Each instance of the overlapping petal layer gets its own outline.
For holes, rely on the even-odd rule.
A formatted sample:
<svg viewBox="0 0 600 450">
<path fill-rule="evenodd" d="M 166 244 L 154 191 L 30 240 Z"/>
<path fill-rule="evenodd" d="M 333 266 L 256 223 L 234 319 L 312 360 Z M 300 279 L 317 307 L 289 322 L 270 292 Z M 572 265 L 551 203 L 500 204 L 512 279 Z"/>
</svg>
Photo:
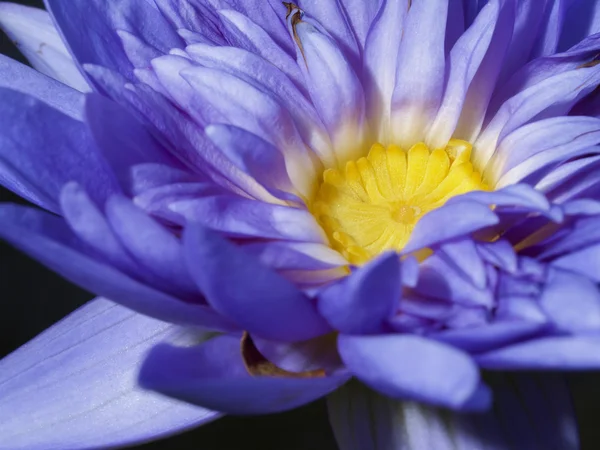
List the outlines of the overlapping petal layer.
<svg viewBox="0 0 600 450">
<path fill-rule="evenodd" d="M 160 319 L 226 333 L 247 331 L 274 372 L 251 376 L 236 334 L 225 334 L 194 348 L 156 347 L 141 373 L 143 385 L 184 400 L 228 412 L 257 413 L 283 410 L 324 395 L 353 376 L 390 397 L 411 399 L 457 409 L 481 409 L 490 405 L 490 393 L 480 378 L 479 369 L 598 369 L 596 333 L 600 330 L 600 234 L 600 178 L 597 173 L 600 134 L 597 89 L 600 79 L 598 21 L 583 2 L 502 0 L 449 2 L 399 1 L 278 2 L 175 0 L 143 1 L 47 0 L 48 8 L 77 65 L 66 64 L 64 49 L 32 63 L 46 65 L 48 75 L 85 89 L 74 68 L 82 71 L 94 92 L 86 96 L 6 59 L 0 60 L 0 85 L 20 92 L 0 89 L 0 182 L 56 215 L 4 205 L 0 211 L 1 235 L 74 282 L 139 312 Z M 448 147 L 451 139 L 468 143 L 447 158 L 460 160 L 489 192 L 457 190 L 446 203 L 420 218 L 402 252 L 381 255 L 356 268 L 335 247 L 311 209 L 324 173 L 361 159 L 375 142 L 405 147 L 424 141 L 433 152 Z M 14 16 L 1 24 L 15 37 L 50 18 L 39 11 L 28 20 L 23 9 L 4 5 Z M 411 195 L 427 183 L 416 162 L 409 173 Z M 303 372 L 323 369 L 324 375 L 299 379 Z M 376 195 L 378 182 L 362 181 Z M 29 36 L 26 52 L 40 40 Z"/>
</svg>

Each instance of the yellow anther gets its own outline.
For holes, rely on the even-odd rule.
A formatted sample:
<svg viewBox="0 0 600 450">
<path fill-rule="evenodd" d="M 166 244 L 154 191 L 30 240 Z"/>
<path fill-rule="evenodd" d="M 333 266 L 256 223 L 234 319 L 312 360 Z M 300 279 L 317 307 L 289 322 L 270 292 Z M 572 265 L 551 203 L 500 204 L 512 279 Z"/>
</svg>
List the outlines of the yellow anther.
<svg viewBox="0 0 600 450">
<path fill-rule="evenodd" d="M 401 250 L 407 243 L 414 227 L 424 214 L 443 205 L 451 197 L 471 191 L 488 189 L 470 162 L 471 146 L 467 141 L 451 140 L 445 148 L 431 151 L 424 143 L 418 143 L 406 151 L 395 145 L 384 146 L 378 143 L 372 146 L 367 156 L 348 162 L 342 170 L 328 168 L 323 174 L 323 181 L 311 206 L 311 210 L 330 238 L 331 244 L 336 248 L 353 264 L 361 264 L 385 250 Z"/>
</svg>

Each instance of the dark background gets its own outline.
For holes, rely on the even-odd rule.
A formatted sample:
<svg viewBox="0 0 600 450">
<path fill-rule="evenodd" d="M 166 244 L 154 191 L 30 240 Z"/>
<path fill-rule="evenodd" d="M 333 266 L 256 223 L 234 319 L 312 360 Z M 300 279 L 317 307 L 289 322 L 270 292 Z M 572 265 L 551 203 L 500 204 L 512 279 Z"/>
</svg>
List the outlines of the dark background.
<svg viewBox="0 0 600 450">
<path fill-rule="evenodd" d="M 0 358 L 12 351 L 93 297 L 90 293 L 82 290 L 59 277 L 0 240 L 0 287 L 2 291 L 0 319 Z M 270 416 L 250 417 L 226 417 L 195 430 L 170 438 L 135 447 L 142 450 L 178 449 L 203 450 L 333 450 L 337 448 L 328 424 L 325 402 L 321 400 L 293 411 Z M 580 427 L 582 449 L 600 449 L 600 376 L 592 373 L 570 375 Z M 0 30 L 0 52 L 26 63 L 5 35 Z M 22 202 L 18 197 L 0 187 L 0 202 Z M 42 0 L 12 0 L 18 3 L 42 7 Z"/>
</svg>

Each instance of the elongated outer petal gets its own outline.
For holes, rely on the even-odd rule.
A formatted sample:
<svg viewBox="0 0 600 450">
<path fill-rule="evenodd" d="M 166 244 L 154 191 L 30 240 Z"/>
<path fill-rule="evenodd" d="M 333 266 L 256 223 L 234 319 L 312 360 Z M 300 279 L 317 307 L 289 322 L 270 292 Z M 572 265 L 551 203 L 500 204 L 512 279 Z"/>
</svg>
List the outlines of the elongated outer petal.
<svg viewBox="0 0 600 450">
<path fill-rule="evenodd" d="M 87 63 L 101 65 L 117 71 L 133 81 L 133 66 L 125 53 L 117 29 L 131 33 L 159 51 L 166 53 L 172 48 L 183 47 L 183 42 L 162 14 L 147 1 L 125 0 L 45 0 L 46 5 L 58 26 L 59 30 L 79 65 Z M 87 26 L 80 26 L 83 22 Z"/>
<path fill-rule="evenodd" d="M 597 370 L 600 366 L 600 354 L 598 350 L 600 343 L 600 338 L 596 335 L 564 336 L 548 337 L 515 344 L 504 348 L 483 353 L 475 357 L 478 364 L 484 368 L 497 370 Z"/>
<path fill-rule="evenodd" d="M 567 383 L 563 377 L 554 375 L 499 374 L 487 380 L 492 388 L 496 404 L 493 410 L 476 414 L 463 414 L 408 401 L 400 401 L 382 395 L 355 381 L 350 382 L 327 397 L 329 417 L 340 450 L 498 450 L 508 448 L 551 449 L 576 450 L 578 446 L 577 426 Z"/>
<path fill-rule="evenodd" d="M 383 330 L 383 325 L 395 312 L 400 299 L 402 284 L 400 259 L 396 252 L 384 254 L 363 266 L 343 280 L 330 286 L 320 293 L 317 299 L 319 311 L 335 329 L 343 333 L 356 334 L 375 333 Z"/>
<path fill-rule="evenodd" d="M 0 235 L 18 248 L 36 258 L 45 265 L 71 281 L 93 292 L 111 297 L 120 303 L 143 314 L 171 322 L 229 331 L 237 329 L 231 322 L 223 318 L 209 307 L 199 304 L 189 304 L 143 284 L 129 277 L 112 267 L 85 254 L 81 245 L 62 220 L 54 216 L 38 210 L 9 204 L 0 206 Z"/>
<path fill-rule="evenodd" d="M 158 438 L 206 423 L 219 417 L 219 413 L 176 401 L 138 388 L 136 376 L 141 362 L 150 348 L 164 340 L 190 345 L 196 339 L 202 339 L 201 333 L 186 333 L 185 329 L 138 314 L 107 299 L 98 298 L 79 309 L 19 349 L 0 361 L 0 450 L 44 450 L 51 449 L 78 450 L 92 446 L 105 448 L 129 445 Z"/>
<path fill-rule="evenodd" d="M 240 336 L 222 335 L 193 348 L 181 348 L 165 345 L 154 347 L 141 369 L 140 384 L 147 389 L 152 389 L 179 399 L 220 411 L 236 414 L 257 414 L 272 413 L 294 408 L 325 395 L 347 381 L 348 375 L 342 374 L 311 378 L 251 376 L 244 365 L 240 349 Z"/>
<path fill-rule="evenodd" d="M 252 334 L 268 339 L 287 341 L 306 340 L 326 333 L 331 330 L 324 320 L 318 313 L 315 305 L 291 283 L 261 264 L 253 257 L 217 234 L 196 225 L 189 225 L 184 234 L 184 250 L 188 267 L 200 289 L 214 308 Z"/>
<path fill-rule="evenodd" d="M 374 389 L 394 398 L 410 400 L 416 400 L 460 410 L 464 409 L 481 410 L 489 407 L 490 399 L 489 391 L 481 384 L 477 366 L 466 353 L 452 347 L 417 336 L 407 335 L 352 336 L 343 334 L 338 337 L 338 348 L 343 361 L 351 372 L 360 380 Z"/>
<path fill-rule="evenodd" d="M 91 89 L 76 65 L 61 39 L 48 13 L 41 9 L 10 3 L 2 2 L 0 6 L 0 27 L 4 30 L 26 57 L 34 68 L 44 74 L 80 91 L 85 92 Z"/>
<path fill-rule="evenodd" d="M 344 162 L 355 157 L 363 149 L 361 145 L 365 136 L 365 101 L 363 89 L 358 76 L 333 39 L 321 32 L 310 23 L 302 20 L 293 26 L 299 49 L 299 63 L 303 69 L 307 85 L 314 105 L 330 133 L 331 139 L 338 161 Z"/>
<path fill-rule="evenodd" d="M 0 166 L 4 166 L 5 170 L 0 170 L 0 182 L 41 206 L 54 211 L 58 210 L 57 202 L 62 185 L 70 181 L 77 181 L 83 186 L 94 200 L 100 202 L 113 192 L 118 192 L 115 178 L 102 158 L 87 131 L 84 124 L 57 111 L 41 101 L 18 92 L 0 88 L 0 122 L 4 128 L 0 138 Z"/>
<path fill-rule="evenodd" d="M 391 128 L 394 142 L 407 147 L 423 139 L 426 126 L 432 122 L 438 110 L 443 92 L 445 73 L 445 49 L 444 44 L 446 20 L 449 0 L 434 0 L 430 2 L 414 2 L 411 6 L 405 24 L 404 34 L 400 46 L 396 82 L 392 100 Z"/>
</svg>

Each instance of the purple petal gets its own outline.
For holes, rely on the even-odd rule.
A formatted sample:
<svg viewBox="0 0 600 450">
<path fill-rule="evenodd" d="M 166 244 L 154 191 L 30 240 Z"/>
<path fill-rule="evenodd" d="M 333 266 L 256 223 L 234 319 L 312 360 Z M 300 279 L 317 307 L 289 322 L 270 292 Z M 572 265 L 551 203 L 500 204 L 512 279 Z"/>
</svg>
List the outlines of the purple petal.
<svg viewBox="0 0 600 450">
<path fill-rule="evenodd" d="M 575 333 L 588 331 L 593 332 L 600 331 L 600 290 L 595 282 L 585 277 L 562 270 L 549 270 L 548 279 L 544 286 L 544 290 L 539 300 L 542 309 L 552 321 L 559 332 Z M 571 270 L 576 270 L 572 263 L 564 269 Z M 595 260 L 599 259 L 597 251 Z M 596 266 L 595 274 L 599 273 Z"/>
<path fill-rule="evenodd" d="M 475 144 L 476 149 L 475 160 L 477 164 L 483 167 L 493 154 L 497 143 L 513 131 L 535 119 L 539 120 L 542 117 L 565 115 L 575 102 L 593 90 L 600 80 L 600 68 L 583 68 L 565 72 L 549 78 L 521 92 L 505 102 L 478 138 Z"/>
<path fill-rule="evenodd" d="M 100 202 L 110 194 L 118 191 L 115 179 L 100 155 L 82 123 L 29 96 L 10 90 L 0 89 L 0 121 L 3 125 L 3 132 L 0 138 L 0 164 L 7 169 L 0 172 L 0 180 L 3 184 L 43 207 L 54 211 L 58 210 L 57 202 L 62 185 L 70 181 L 75 181 L 82 185 L 95 201 Z"/>
<path fill-rule="evenodd" d="M 548 337 L 517 344 L 482 354 L 476 357 L 477 363 L 484 368 L 498 370 L 594 370 L 600 369 L 600 353 L 598 349 L 600 345 L 600 337 L 593 335 L 591 336 L 568 336 Z"/>
<path fill-rule="evenodd" d="M 44 102 L 72 118 L 81 121 L 83 114 L 84 97 L 80 92 L 44 75 L 37 71 L 27 66 L 0 54 L 0 87 L 7 88 L 27 94 Z"/>
<path fill-rule="evenodd" d="M 72 58 L 61 39 L 48 13 L 44 10 L 11 3 L 0 3 L 0 26 L 17 46 L 36 70 L 48 76 L 82 92 L 88 92 L 90 88 Z"/>
<path fill-rule="evenodd" d="M 557 117 L 539 121 L 519 128 L 501 141 L 496 152 L 497 160 L 492 162 L 490 175 L 492 179 L 497 179 L 496 187 L 502 187 L 519 182 L 529 176 L 541 170 L 546 169 L 577 156 L 589 153 L 589 148 L 600 141 L 600 119 L 589 117 Z"/>
<path fill-rule="evenodd" d="M 230 236 L 239 237 L 251 237 L 281 239 L 296 241 L 320 243 L 326 242 L 325 235 L 311 214 L 306 209 L 271 204 L 234 195 L 219 195 L 208 197 L 177 201 L 168 206 L 172 211 L 185 217 L 187 221 L 201 224 L 206 227 L 221 231 Z"/>
<path fill-rule="evenodd" d="M 319 26 L 332 36 L 336 45 L 341 50 L 352 66 L 354 70 L 360 69 L 360 45 L 357 41 L 357 36 L 352 28 L 352 24 L 346 14 L 345 5 L 341 5 L 347 1 L 345 0 L 338 2 L 325 2 L 318 0 L 300 0 L 298 4 L 310 17 L 311 22 L 317 22 Z M 349 0 L 357 4 L 371 3 L 358 0 Z M 290 19 L 294 13 L 293 10 L 289 15 Z M 366 20 L 366 17 L 362 17 L 361 20 Z"/>
<path fill-rule="evenodd" d="M 392 93 L 394 89 L 398 56 L 398 44 L 401 40 L 407 13 L 409 9 L 407 0 L 383 0 L 381 7 L 369 30 L 364 49 L 364 80 L 367 111 L 371 125 L 380 142 L 386 142 L 386 138 L 390 132 L 390 114 Z"/>
<path fill-rule="evenodd" d="M 576 1 L 567 11 L 562 29 L 562 33 L 560 37 L 559 50 L 563 51 L 578 43 L 587 37 L 599 32 L 600 30 L 600 10 L 595 2 L 580 1 Z"/>
<path fill-rule="evenodd" d="M 188 304 L 140 283 L 113 268 L 86 255 L 81 248 L 76 238 L 61 219 L 38 210 L 12 205 L 1 205 L 0 210 L 0 235 L 21 250 L 36 258 L 45 265 L 71 281 L 95 293 L 109 297 L 136 311 L 162 320 L 220 330 L 236 330 L 235 326 L 208 307 L 200 304 Z"/>
<path fill-rule="evenodd" d="M 462 276 L 467 278 L 476 287 L 483 290 L 487 285 L 487 277 L 486 268 L 477 250 L 475 243 L 469 239 L 464 239 L 459 241 L 447 243 L 440 248 L 442 258 L 449 264 L 455 267 Z"/>
<path fill-rule="evenodd" d="M 189 225 L 184 234 L 184 249 L 189 270 L 210 304 L 218 311 L 230 318 L 250 333 L 268 339 L 287 341 L 306 340 L 326 333 L 331 329 L 319 315 L 314 304 L 292 284 L 256 261 L 253 257 L 218 235 L 198 226 Z"/>
<path fill-rule="evenodd" d="M 443 206 L 430 212 L 420 219 L 415 228 L 407 245 L 403 250 L 403 253 L 408 253 L 442 242 L 452 240 L 458 237 L 467 236 L 474 232 L 493 225 L 497 224 L 499 220 L 492 210 L 487 206 L 472 201 L 458 200 L 451 204 Z M 447 226 L 439 228 L 439 223 L 445 223 Z"/>
<path fill-rule="evenodd" d="M 91 133 L 103 154 L 107 159 L 118 177 L 122 187 L 132 194 L 131 168 L 135 165 L 145 163 L 152 163 L 168 165 L 174 168 L 181 168 L 181 164 L 169 155 L 167 150 L 159 144 L 146 128 L 123 107 L 97 94 L 91 94 L 86 97 L 85 110 L 86 120 L 90 128 Z"/>
<path fill-rule="evenodd" d="M 439 107 L 443 92 L 445 73 L 445 20 L 439 18 L 447 18 L 448 0 L 443 0 L 430 4 L 426 2 L 415 2 L 411 5 L 404 26 L 403 38 L 400 44 L 398 60 L 399 61 L 392 101 L 392 111 L 391 126 L 394 141 L 406 148 L 423 139 L 426 126 L 434 119 Z M 428 30 L 427 34 L 422 32 Z"/>
<path fill-rule="evenodd" d="M 552 266 L 577 273 L 582 275 L 597 283 L 600 282 L 600 244 L 595 244 L 572 253 L 570 253 L 559 258 L 552 262 Z"/>
<path fill-rule="evenodd" d="M 60 202 L 62 215 L 75 234 L 84 242 L 105 258 L 107 262 L 128 274 L 139 274 L 139 268 L 123 247 L 110 227 L 105 216 L 78 184 L 72 182 L 65 185 L 61 193 Z"/>
<path fill-rule="evenodd" d="M 514 320 L 487 324 L 474 328 L 452 329 L 431 333 L 429 337 L 459 348 L 470 353 L 478 353 L 493 350 L 528 338 L 545 329 L 548 324 L 539 322 Z"/>
<path fill-rule="evenodd" d="M 468 355 L 452 347 L 416 336 L 405 335 L 354 336 L 340 335 L 338 342 L 339 352 L 348 369 L 359 379 L 374 389 L 394 398 L 416 400 L 457 409 L 486 409 L 490 400 L 489 391 L 480 398 L 481 403 L 471 404 L 474 396 L 479 396 L 482 388 L 477 367 Z"/>
<path fill-rule="evenodd" d="M 320 156 L 323 161 L 331 165 L 335 164 L 335 160 L 326 130 L 314 107 L 306 97 L 303 89 L 299 89 L 277 66 L 251 52 L 242 49 L 231 47 L 218 47 L 202 44 L 187 46 L 186 51 L 192 59 L 205 67 L 222 71 L 241 79 L 258 89 L 275 97 L 278 102 L 286 109 L 293 119 L 303 140 Z"/>
<path fill-rule="evenodd" d="M 238 168 L 252 177 L 259 183 L 270 189 L 277 189 L 292 192 L 293 188 L 286 169 L 285 160 L 279 149 L 255 135 L 237 127 L 222 125 L 211 125 L 205 129 L 207 136 L 227 157 Z"/>
<path fill-rule="evenodd" d="M 304 194 L 311 191 L 312 185 L 311 181 L 315 171 L 309 150 L 303 142 L 289 112 L 279 104 L 273 94 L 261 90 L 246 81 L 222 71 L 200 67 L 191 67 L 181 71 L 181 75 L 205 101 L 212 105 L 216 111 L 224 117 L 225 122 L 253 133 L 257 135 L 281 149 L 285 157 L 289 176 L 299 191 Z"/>
<path fill-rule="evenodd" d="M 132 65 L 125 53 L 116 30 L 121 30 L 131 33 L 163 53 L 167 53 L 171 48 L 182 47 L 183 43 L 181 39 L 159 11 L 146 1 L 124 0 L 45 0 L 47 6 L 68 46 L 79 64 L 97 64 L 117 71 L 133 80 Z M 86 26 L 80 25 L 86 22 Z"/>
<path fill-rule="evenodd" d="M 400 259 L 396 252 L 384 254 L 363 266 L 346 278 L 322 291 L 318 297 L 318 307 L 319 311 L 331 325 L 335 329 L 343 333 L 353 334 L 374 333 L 382 331 L 384 322 L 391 317 L 396 310 L 401 294 L 402 284 Z"/>
<path fill-rule="evenodd" d="M 106 207 L 106 215 L 111 228 L 122 244 L 138 263 L 154 277 L 161 279 L 170 284 L 175 291 L 180 291 L 193 297 L 199 297 L 196 286 L 185 265 L 181 242 L 173 233 L 157 222 L 136 206 L 130 200 L 120 196 L 113 196 L 108 201 Z"/>
<path fill-rule="evenodd" d="M 309 22 L 300 20 L 294 27 L 294 32 L 301 47 L 299 62 L 303 70 L 312 101 L 330 134 L 332 144 L 338 160 L 345 161 L 354 157 L 362 150 L 361 144 L 365 136 L 365 102 L 363 90 L 359 78 L 333 39 L 321 32 Z"/>
<path fill-rule="evenodd" d="M 104 448 L 124 446 L 155 439 L 206 423 L 219 417 L 219 413 L 181 403 L 141 389 L 137 386 L 136 377 L 141 362 L 150 348 L 164 340 L 186 343 L 186 335 L 181 328 L 137 314 L 108 300 L 100 298 L 89 303 L 0 361 L 0 397 L 3 406 L 0 410 L 0 432 L 2 439 L 0 446 L 3 450 L 14 449 L 44 450 L 49 448 L 72 449 L 88 448 L 92 444 Z"/>
<path fill-rule="evenodd" d="M 303 83 L 302 75 L 295 61 L 288 52 L 275 42 L 264 29 L 251 20 L 245 15 L 233 10 L 220 10 L 219 13 L 224 26 L 229 32 L 228 40 L 233 40 L 235 46 L 256 54 L 262 57 L 277 67 L 291 79 L 297 86 L 302 87 Z"/>
<path fill-rule="evenodd" d="M 141 370 L 140 383 L 143 387 L 192 403 L 208 407 L 214 410 L 236 414 L 261 414 L 278 412 L 294 408 L 317 399 L 335 389 L 348 379 L 348 375 L 334 375 L 323 377 L 308 378 L 253 376 L 249 374 L 242 360 L 239 337 L 224 335 L 212 339 L 201 345 L 191 348 L 181 348 L 163 345 L 155 347 L 150 353 Z"/>
<path fill-rule="evenodd" d="M 269 241 L 265 242 L 255 242 L 243 246 L 243 249 L 253 255 L 266 266 L 276 270 L 324 270 L 347 265 L 345 258 L 326 244 L 305 243 L 301 242 Z"/>
<path fill-rule="evenodd" d="M 493 37 L 486 54 L 469 88 L 459 122 L 454 133 L 454 137 L 461 138 L 473 143 L 481 128 L 492 96 L 497 89 L 497 81 L 503 67 L 504 57 L 507 52 L 512 37 L 516 11 L 518 7 L 515 2 L 498 0 L 497 3 L 500 9 Z M 492 8 L 492 2 L 485 4 L 476 20 L 484 16 L 485 8 Z"/>
</svg>

